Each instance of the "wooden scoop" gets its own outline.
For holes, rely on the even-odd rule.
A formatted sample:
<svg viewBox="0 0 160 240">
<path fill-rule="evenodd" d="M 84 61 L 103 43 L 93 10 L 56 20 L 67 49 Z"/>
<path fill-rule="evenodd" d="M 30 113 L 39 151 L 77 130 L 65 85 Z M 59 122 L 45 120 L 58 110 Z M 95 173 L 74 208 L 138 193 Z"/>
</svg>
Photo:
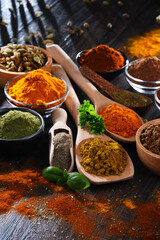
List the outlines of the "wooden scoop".
<svg viewBox="0 0 160 240">
<path fill-rule="evenodd" d="M 90 98 L 92 102 L 93 102 L 95 106 L 95 110 L 96 114 L 99 114 L 100 110 L 104 109 L 105 107 L 109 105 L 113 105 L 114 101 L 111 100 L 100 93 L 93 85 L 88 79 L 83 76 L 76 65 L 71 59 L 58 45 L 54 44 L 47 46 L 47 49 L 57 63 L 61 65 L 68 74 L 79 86 Z M 125 138 L 119 135 L 113 133 L 106 129 L 107 134 L 116 140 L 123 142 L 135 142 L 136 139 L 135 136 L 129 137 L 130 138 Z M 142 120 L 138 114 L 136 114 L 142 123 L 143 124 Z M 118 103 L 119 106 L 124 107 L 126 106 L 124 106 Z"/>
<path fill-rule="evenodd" d="M 119 93 L 120 94 L 127 93 L 128 91 L 128 95 L 126 96 L 132 96 L 132 98 L 131 106 L 127 105 L 126 106 L 133 109 L 138 112 L 141 112 L 147 109 L 148 107 L 152 102 L 151 98 L 148 97 L 137 93 L 129 92 L 131 91 L 121 89 L 114 85 L 109 82 L 105 79 L 89 68 L 85 66 L 83 66 L 79 68 L 80 72 L 87 78 L 104 92 L 108 94 L 114 101 L 118 101 L 116 99 L 115 94 Z M 138 106 L 137 105 L 137 98 L 141 99 L 141 100 Z M 126 100 L 127 104 L 131 100 L 127 101 Z M 120 102 L 120 103 L 125 105 L 124 103 Z"/>
<path fill-rule="evenodd" d="M 111 138 L 104 134 L 100 135 L 95 135 L 91 134 L 89 130 L 81 128 L 78 124 L 79 122 L 79 111 L 76 109 L 79 109 L 80 105 L 80 103 L 74 90 L 68 77 L 61 66 L 56 64 L 54 64 L 52 69 L 52 73 L 58 77 L 64 79 L 67 83 L 69 87 L 69 92 L 66 100 L 65 103 L 73 118 L 77 126 L 77 135 L 75 145 L 75 160 L 78 171 L 89 179 L 91 183 L 96 184 L 104 184 L 112 182 L 126 180 L 132 178 L 134 175 L 134 167 L 132 162 L 129 156 L 125 150 L 126 155 L 127 163 L 126 167 L 124 171 L 120 176 L 116 175 L 111 176 L 107 177 L 97 176 L 86 172 L 80 163 L 81 159 L 80 152 L 80 147 L 83 143 L 91 138 L 91 137 L 96 138 L 100 138 L 103 140 L 110 140 L 114 141 Z"/>
<path fill-rule="evenodd" d="M 70 150 L 71 164 L 68 170 L 68 172 L 71 172 L 73 170 L 74 164 L 73 144 L 73 140 L 72 133 L 71 129 L 66 125 L 67 118 L 67 114 L 65 110 L 61 108 L 56 108 L 52 113 L 52 121 L 54 125 L 53 126 L 50 130 L 49 132 L 50 136 L 50 145 L 49 158 L 50 166 L 54 166 L 54 147 L 53 140 L 56 134 L 63 132 L 69 134 L 71 137 L 71 145 Z"/>
</svg>

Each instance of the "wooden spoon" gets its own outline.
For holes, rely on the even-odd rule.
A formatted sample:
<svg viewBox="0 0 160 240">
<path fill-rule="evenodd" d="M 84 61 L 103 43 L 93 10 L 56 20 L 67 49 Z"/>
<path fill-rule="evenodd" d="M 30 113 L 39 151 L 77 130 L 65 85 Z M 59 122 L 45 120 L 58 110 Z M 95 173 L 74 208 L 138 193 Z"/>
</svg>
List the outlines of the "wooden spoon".
<svg viewBox="0 0 160 240">
<path fill-rule="evenodd" d="M 71 163 L 69 169 L 66 171 L 71 172 L 73 170 L 74 164 L 73 144 L 73 140 L 72 133 L 71 129 L 66 125 L 67 118 L 67 114 L 65 110 L 61 108 L 56 108 L 52 113 L 52 121 L 54 125 L 53 126 L 50 130 L 49 132 L 50 136 L 50 145 L 49 158 L 50 166 L 54 166 L 54 147 L 53 140 L 56 134 L 63 132 L 70 135 L 71 137 L 71 146 L 70 151 Z"/>
<path fill-rule="evenodd" d="M 130 105 L 126 106 L 133 109 L 138 112 L 141 112 L 147 109 L 148 107 L 152 102 L 151 98 L 147 97 L 148 96 L 141 95 L 137 93 L 129 92 L 131 91 L 121 89 L 114 85 L 109 82 L 105 79 L 89 68 L 85 66 L 83 66 L 79 68 L 80 72 L 87 78 L 104 92 L 108 94 L 114 101 L 118 101 L 117 100 L 115 96 L 116 93 L 122 94 L 126 92 L 127 93 L 128 91 L 128 95 L 126 96 L 126 101 L 128 96 L 132 96 L 132 101 Z M 141 102 L 138 107 L 136 103 L 137 102 L 137 98 L 141 99 Z M 125 102 L 127 102 L 131 101 L 131 100 Z M 119 103 L 123 104 L 122 102 Z"/>
<path fill-rule="evenodd" d="M 64 67 L 64 69 L 68 74 L 79 86 L 90 98 L 92 102 L 93 102 L 95 106 L 95 110 L 96 114 L 99 114 L 100 110 L 104 109 L 105 107 L 109 105 L 113 105 L 114 101 L 106 97 L 99 92 L 88 79 L 83 76 L 76 65 L 66 53 L 58 45 L 54 44 L 47 46 L 47 49 L 57 63 Z M 107 134 L 113 138 L 118 141 L 125 142 L 135 142 L 135 136 L 129 137 L 130 138 L 125 138 L 119 135 L 113 133 L 106 129 Z M 143 125 L 142 120 L 138 114 L 136 114 L 139 119 Z M 117 103 L 120 107 L 126 107 L 121 104 Z"/>
<path fill-rule="evenodd" d="M 67 83 L 69 87 L 69 92 L 66 100 L 65 103 L 73 118 L 77 126 L 77 135 L 75 145 L 75 160 L 78 171 L 89 179 L 91 183 L 96 184 L 104 184 L 112 182 L 120 181 L 129 179 L 133 177 L 134 175 L 134 167 L 132 162 L 129 156 L 125 150 L 126 155 L 127 163 L 126 167 L 124 171 L 120 176 L 116 175 L 109 176 L 107 177 L 97 176 L 86 172 L 80 163 L 81 159 L 80 152 L 80 147 L 83 143 L 91 138 L 100 138 L 103 140 L 114 140 L 104 134 L 100 135 L 92 135 L 88 129 L 81 128 L 78 124 L 79 122 L 79 113 L 78 108 L 79 110 L 80 104 L 79 100 L 76 94 L 68 77 L 61 66 L 56 64 L 54 64 L 52 69 L 52 73 L 58 77 L 64 79 Z"/>
</svg>

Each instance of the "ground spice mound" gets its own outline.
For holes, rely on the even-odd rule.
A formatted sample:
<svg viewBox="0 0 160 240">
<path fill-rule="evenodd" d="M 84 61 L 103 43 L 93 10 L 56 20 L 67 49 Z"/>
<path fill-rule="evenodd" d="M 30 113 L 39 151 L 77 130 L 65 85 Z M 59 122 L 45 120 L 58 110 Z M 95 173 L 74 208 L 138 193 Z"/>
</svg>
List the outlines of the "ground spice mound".
<svg viewBox="0 0 160 240">
<path fill-rule="evenodd" d="M 142 132 L 140 136 L 140 139 L 143 146 L 148 150 L 156 154 L 160 155 L 160 124 L 151 124 L 145 128 Z"/>
<path fill-rule="evenodd" d="M 160 81 L 160 59 L 159 59 L 156 57 L 148 57 L 144 59 L 143 59 L 133 62 L 129 68 L 128 69 L 129 74 L 136 78 L 141 79 L 147 81 L 155 82 L 156 81 Z"/>
</svg>

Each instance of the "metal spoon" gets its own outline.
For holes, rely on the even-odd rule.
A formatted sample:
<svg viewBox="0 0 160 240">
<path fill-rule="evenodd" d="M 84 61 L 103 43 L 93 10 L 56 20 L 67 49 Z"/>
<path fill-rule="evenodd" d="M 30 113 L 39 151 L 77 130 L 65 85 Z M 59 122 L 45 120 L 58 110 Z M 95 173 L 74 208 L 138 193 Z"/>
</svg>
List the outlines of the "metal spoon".
<svg viewBox="0 0 160 240">
<path fill-rule="evenodd" d="M 50 145 L 49 158 L 50 166 L 54 166 L 54 146 L 53 141 L 56 134 L 63 132 L 70 135 L 71 139 L 71 146 L 69 150 L 70 154 L 71 161 L 69 169 L 66 170 L 69 172 L 71 172 L 73 170 L 74 164 L 73 144 L 73 140 L 72 133 L 71 129 L 66 125 L 67 118 L 67 114 L 65 110 L 61 108 L 56 108 L 52 113 L 52 121 L 54 125 L 52 127 L 49 132 L 50 136 Z"/>
</svg>

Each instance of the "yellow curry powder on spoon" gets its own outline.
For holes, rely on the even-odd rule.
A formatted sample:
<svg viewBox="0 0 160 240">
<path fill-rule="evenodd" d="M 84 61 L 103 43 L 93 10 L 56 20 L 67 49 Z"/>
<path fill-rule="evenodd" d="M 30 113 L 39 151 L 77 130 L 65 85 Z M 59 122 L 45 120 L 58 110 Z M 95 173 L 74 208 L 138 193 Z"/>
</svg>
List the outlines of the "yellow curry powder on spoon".
<svg viewBox="0 0 160 240">
<path fill-rule="evenodd" d="M 7 88 L 8 92 L 9 95 L 16 100 L 27 104 L 38 104 L 36 105 L 45 104 L 54 101 L 60 98 L 64 95 L 66 91 L 66 87 L 64 81 L 53 76 L 52 76 L 50 72 L 45 71 L 41 69 L 37 69 L 39 70 L 35 70 L 21 78 L 15 83 L 12 85 L 9 84 Z"/>
<path fill-rule="evenodd" d="M 101 115 L 104 119 L 104 123 L 106 127 L 106 129 L 110 131 L 115 134 L 119 135 L 126 138 L 130 137 L 135 136 L 136 133 L 138 129 L 142 124 L 142 123 L 134 111 L 126 107 L 121 107 L 116 103 L 113 104 L 108 106 L 104 109 L 100 111 L 100 117 Z"/>
</svg>

